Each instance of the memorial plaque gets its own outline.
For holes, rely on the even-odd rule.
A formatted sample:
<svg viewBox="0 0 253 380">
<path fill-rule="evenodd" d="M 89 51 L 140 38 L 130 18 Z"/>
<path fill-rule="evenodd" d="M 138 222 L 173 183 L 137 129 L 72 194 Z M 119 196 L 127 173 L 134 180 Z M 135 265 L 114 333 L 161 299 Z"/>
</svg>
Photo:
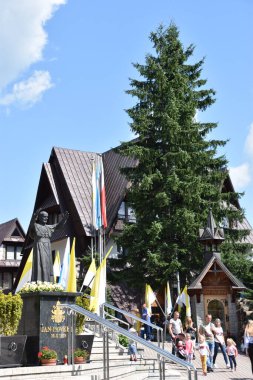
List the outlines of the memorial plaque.
<svg viewBox="0 0 253 380">
<path fill-rule="evenodd" d="M 29 293 L 21 295 L 24 302 L 22 316 L 19 328 L 19 333 L 27 335 L 26 354 L 27 365 L 39 364 L 37 355 L 43 346 L 47 346 L 51 349 L 54 349 L 58 355 L 58 363 L 63 363 L 63 359 L 65 355 L 70 356 L 71 352 L 72 320 L 68 314 L 66 309 L 60 307 L 60 304 L 71 304 L 75 303 L 75 298 L 81 294 L 77 293 L 56 292 L 41 292 L 37 293 Z"/>
</svg>

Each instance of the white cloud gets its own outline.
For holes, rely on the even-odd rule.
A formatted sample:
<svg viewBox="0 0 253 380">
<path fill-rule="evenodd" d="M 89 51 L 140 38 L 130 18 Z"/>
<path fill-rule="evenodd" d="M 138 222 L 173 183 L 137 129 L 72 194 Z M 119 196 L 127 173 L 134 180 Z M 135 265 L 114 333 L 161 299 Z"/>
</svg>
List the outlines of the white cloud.
<svg viewBox="0 0 253 380">
<path fill-rule="evenodd" d="M 237 190 L 243 189 L 249 184 L 251 180 L 250 173 L 250 168 L 248 163 L 245 163 L 241 165 L 236 167 L 231 167 L 229 170 L 230 175 L 234 186 Z"/>
<path fill-rule="evenodd" d="M 245 146 L 246 151 L 249 156 L 253 157 L 253 122 L 250 126 L 249 132 L 246 139 Z"/>
<path fill-rule="evenodd" d="M 46 23 L 53 15 L 60 5 L 66 4 L 66 0 L 9 0 L 7 1 L 0 1 L 0 49 L 1 53 L 0 66 L 0 91 L 6 90 L 6 86 L 18 80 L 19 76 L 29 69 L 31 65 L 43 59 L 43 50 L 47 42 L 47 34 L 44 28 Z M 20 87 L 23 81 L 16 85 Z"/>
<path fill-rule="evenodd" d="M 9 106 L 14 104 L 19 105 L 26 108 L 31 106 L 35 103 L 40 100 L 44 92 L 49 89 L 53 86 L 50 75 L 48 71 L 35 71 L 31 77 L 24 81 L 19 82 L 14 84 L 12 92 L 7 94 L 0 99 L 0 104 L 5 106 Z"/>
</svg>

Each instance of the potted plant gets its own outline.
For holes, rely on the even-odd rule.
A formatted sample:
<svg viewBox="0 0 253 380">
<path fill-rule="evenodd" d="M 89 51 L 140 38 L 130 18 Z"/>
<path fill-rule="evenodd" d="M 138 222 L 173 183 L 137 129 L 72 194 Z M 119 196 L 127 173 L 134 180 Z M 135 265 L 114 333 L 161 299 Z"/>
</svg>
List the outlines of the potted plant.
<svg viewBox="0 0 253 380">
<path fill-rule="evenodd" d="M 89 356 L 89 354 L 87 350 L 79 348 L 77 348 L 76 350 L 75 348 L 74 355 L 74 363 L 77 364 L 85 363 L 87 359 Z"/>
<path fill-rule="evenodd" d="M 56 365 L 57 359 L 57 355 L 56 351 L 49 348 L 50 347 L 44 346 L 46 347 L 42 347 L 41 351 L 38 353 L 38 357 L 42 366 L 48 365 L 53 366 L 51 365 Z"/>
</svg>

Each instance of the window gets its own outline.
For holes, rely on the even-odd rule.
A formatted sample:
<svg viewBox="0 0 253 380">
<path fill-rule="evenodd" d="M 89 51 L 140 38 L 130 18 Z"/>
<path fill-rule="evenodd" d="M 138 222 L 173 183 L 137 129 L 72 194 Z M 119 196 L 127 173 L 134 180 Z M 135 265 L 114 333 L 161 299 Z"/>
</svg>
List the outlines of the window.
<svg viewBox="0 0 253 380">
<path fill-rule="evenodd" d="M 136 221 L 136 217 L 134 211 L 132 207 L 128 206 L 126 202 L 122 202 L 118 211 L 118 219 L 122 220 L 126 220 L 129 222 L 135 223 Z"/>
<path fill-rule="evenodd" d="M 17 260 L 21 261 L 22 257 L 21 255 L 22 247 L 21 246 L 17 246 L 16 249 L 16 258 L 15 256 L 16 260 Z"/>
<path fill-rule="evenodd" d="M 122 202 L 118 211 L 118 219 L 125 219 L 126 215 L 125 204 L 125 202 Z"/>
<path fill-rule="evenodd" d="M 6 259 L 9 260 L 14 260 L 15 258 L 15 247 L 13 246 L 7 246 L 6 253 Z"/>
<path fill-rule="evenodd" d="M 12 246 L 8 245 L 6 246 L 5 255 L 5 259 L 8 260 L 19 260 L 19 262 L 22 258 L 21 254 L 22 248 L 21 246 Z"/>
</svg>

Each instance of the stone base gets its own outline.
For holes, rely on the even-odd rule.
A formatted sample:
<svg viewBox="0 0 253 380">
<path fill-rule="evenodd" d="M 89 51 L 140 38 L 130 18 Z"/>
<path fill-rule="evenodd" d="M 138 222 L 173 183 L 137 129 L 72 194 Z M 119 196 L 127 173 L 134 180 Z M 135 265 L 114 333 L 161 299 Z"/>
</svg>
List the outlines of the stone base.
<svg viewBox="0 0 253 380">
<path fill-rule="evenodd" d="M 8 367 L 14 367 L 21 366 L 23 363 L 23 355 L 25 347 L 25 345 L 27 337 L 24 335 L 15 335 L 11 336 L 0 336 L 0 368 Z"/>
<path fill-rule="evenodd" d="M 38 354 L 42 347 L 47 346 L 51 349 L 54 349 L 58 355 L 57 363 L 63 363 L 63 359 L 65 355 L 70 356 L 72 327 L 71 318 L 67 313 L 67 309 L 61 308 L 60 304 L 71 304 L 75 303 L 75 298 L 81 294 L 79 293 L 57 292 L 38 292 L 32 293 L 22 294 L 23 304 L 22 318 L 19 327 L 19 333 L 22 334 L 27 335 L 27 342 L 25 352 L 25 359 L 26 365 L 39 365 Z"/>
</svg>

